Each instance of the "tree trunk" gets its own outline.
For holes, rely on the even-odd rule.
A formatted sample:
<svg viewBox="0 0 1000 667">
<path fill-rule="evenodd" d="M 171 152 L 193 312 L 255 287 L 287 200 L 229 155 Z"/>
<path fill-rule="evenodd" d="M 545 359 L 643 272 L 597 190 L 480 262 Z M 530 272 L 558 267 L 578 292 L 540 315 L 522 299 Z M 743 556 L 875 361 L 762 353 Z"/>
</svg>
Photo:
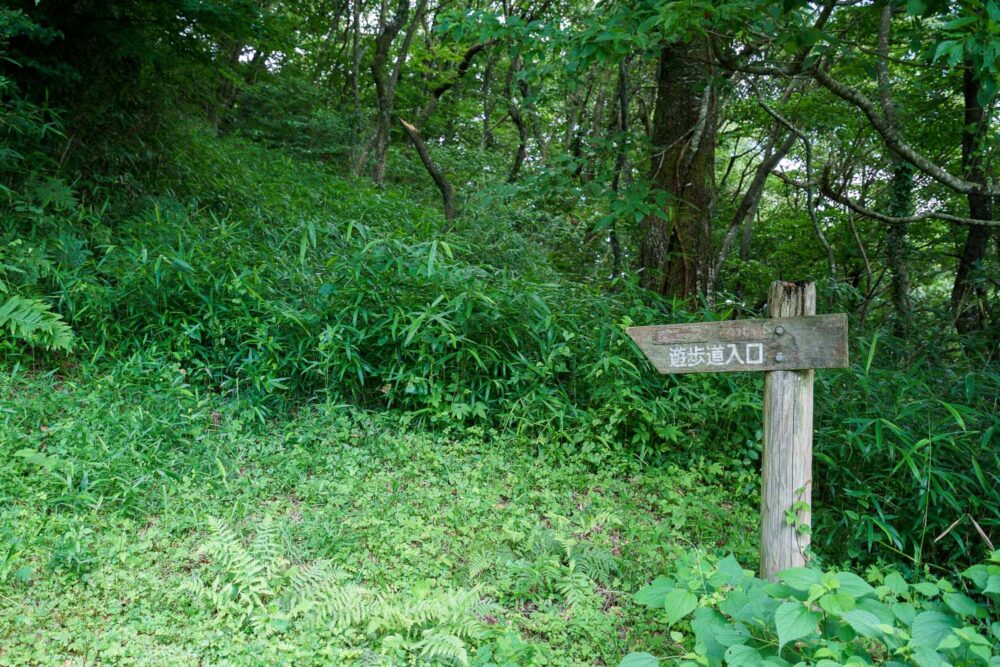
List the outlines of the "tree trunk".
<svg viewBox="0 0 1000 667">
<path fill-rule="evenodd" d="M 651 214 L 640 223 L 641 286 L 667 296 L 686 298 L 705 291 L 709 283 L 714 256 L 712 251 L 711 206 L 713 199 L 717 111 L 711 83 L 711 50 L 707 38 L 696 38 L 691 41 L 664 46 L 660 52 L 656 102 L 652 130 L 651 180 L 654 188 L 665 192 L 669 198 L 665 219 Z"/>
<path fill-rule="evenodd" d="M 351 72 L 353 100 L 355 116 L 354 123 L 360 123 L 361 113 L 360 74 L 361 53 L 359 41 L 361 32 L 360 19 L 360 0 L 351 0 L 352 14 L 352 67 Z"/>
<path fill-rule="evenodd" d="M 982 225 L 970 225 L 964 246 L 960 255 L 951 297 L 956 329 L 962 335 L 980 330 L 983 325 L 986 295 L 983 287 L 975 285 L 975 272 L 985 256 L 989 240 L 990 228 Z M 963 95 L 965 104 L 964 123 L 962 137 L 962 160 L 966 178 L 971 182 L 986 183 L 981 155 L 982 141 L 987 132 L 989 120 L 984 107 L 979 103 L 980 82 L 975 78 L 971 63 L 966 63 L 963 82 Z M 993 202 L 989 194 L 967 193 L 969 217 L 984 220 L 993 220 Z"/>
<path fill-rule="evenodd" d="M 409 0 L 400 0 L 391 21 L 384 22 L 375 40 L 375 50 L 372 61 L 371 68 L 376 90 L 376 130 L 372 148 L 375 160 L 373 177 L 377 185 L 381 186 L 384 181 L 385 165 L 390 134 L 395 90 L 412 38 L 426 5 L 426 0 L 420 0 L 408 27 L 391 73 L 388 69 L 390 51 L 394 40 L 406 22 L 410 12 Z"/>
<path fill-rule="evenodd" d="M 519 141 L 513 164 L 507 180 L 512 183 L 516 181 L 521 167 L 527 156 L 527 146 L 529 135 L 527 126 L 521 113 L 522 107 L 521 102 L 513 95 L 513 81 L 520 66 L 520 58 L 515 58 L 508 72 L 505 89 L 508 100 L 508 114 L 518 130 Z M 518 87 L 522 96 L 526 94 L 526 84 Z"/>
<path fill-rule="evenodd" d="M 491 129 L 491 113 L 493 106 L 491 101 L 492 83 L 494 67 L 496 62 L 497 57 L 493 56 L 488 59 L 483 77 L 482 92 L 483 116 L 481 140 L 481 150 L 486 150 L 493 147 L 494 141 Z"/>
<path fill-rule="evenodd" d="M 908 266 L 908 245 L 906 237 L 906 225 L 901 223 L 890 223 L 887 228 L 886 235 L 887 263 L 890 271 L 890 291 L 896 318 L 894 328 L 897 336 L 906 337 L 910 330 L 911 312 Z M 893 160 L 892 180 L 890 190 L 889 214 L 893 216 L 904 217 L 913 214 L 913 167 L 898 157 Z"/>
<path fill-rule="evenodd" d="M 409 0 L 400 0 L 391 20 L 381 22 L 380 29 L 375 39 L 375 50 L 372 57 L 371 70 L 376 92 L 376 130 L 372 145 L 375 155 L 375 165 L 374 180 L 380 186 L 384 179 L 384 165 L 390 127 L 392 102 L 394 95 L 394 91 L 388 69 L 389 56 L 392 43 L 409 14 Z"/>
<path fill-rule="evenodd" d="M 456 217 L 454 202 L 453 189 L 441 170 L 433 161 L 416 127 L 404 120 L 399 119 L 414 146 L 422 162 L 438 188 L 442 196 L 445 217 L 449 222 Z"/>
<path fill-rule="evenodd" d="M 616 153 L 615 170 L 611 186 L 616 198 L 620 193 L 622 177 L 627 165 L 628 109 L 628 81 L 627 60 L 621 60 L 618 67 L 618 81 L 616 94 L 618 106 L 617 113 L 617 132 L 618 136 Z M 621 277 L 623 265 L 623 253 L 617 231 L 617 220 L 612 222 L 609 234 L 609 241 L 611 246 L 613 259 L 612 278 L 616 280 Z"/>
</svg>

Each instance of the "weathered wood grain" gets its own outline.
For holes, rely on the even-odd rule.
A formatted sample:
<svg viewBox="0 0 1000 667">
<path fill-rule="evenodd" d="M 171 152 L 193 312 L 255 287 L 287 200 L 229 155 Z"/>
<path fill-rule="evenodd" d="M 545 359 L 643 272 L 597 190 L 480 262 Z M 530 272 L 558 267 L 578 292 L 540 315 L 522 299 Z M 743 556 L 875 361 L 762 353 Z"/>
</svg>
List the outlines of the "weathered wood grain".
<svg viewBox="0 0 1000 667">
<path fill-rule="evenodd" d="M 805 552 L 810 543 L 809 533 L 787 523 L 785 511 L 794 511 L 796 523 L 809 527 L 811 519 L 813 409 L 813 370 L 776 370 L 766 374 L 764 393 L 764 438 L 762 464 L 761 521 L 761 578 L 773 579 L 777 573 L 788 568 L 802 566 L 806 564 Z M 776 282 L 771 285 L 769 296 L 769 312 L 776 318 L 807 316 L 815 314 L 815 284 Z"/>
<path fill-rule="evenodd" d="M 845 314 L 825 315 L 633 327 L 627 331 L 635 343 L 660 373 L 690 373 L 789 370 L 820 368 L 840 368 L 848 366 L 847 321 Z"/>
</svg>

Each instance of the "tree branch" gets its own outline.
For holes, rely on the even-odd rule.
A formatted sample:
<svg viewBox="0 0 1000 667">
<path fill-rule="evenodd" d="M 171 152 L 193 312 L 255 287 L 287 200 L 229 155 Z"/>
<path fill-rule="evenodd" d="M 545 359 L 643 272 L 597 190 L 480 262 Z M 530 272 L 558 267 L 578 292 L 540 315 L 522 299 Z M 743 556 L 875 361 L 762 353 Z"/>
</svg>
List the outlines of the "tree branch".
<svg viewBox="0 0 1000 667">
<path fill-rule="evenodd" d="M 827 90 L 861 110 L 889 148 L 929 176 L 957 192 L 964 194 L 981 194 L 995 196 L 1000 196 L 1000 187 L 977 183 L 955 176 L 930 160 L 904 141 L 897 129 L 893 127 L 891 122 L 879 113 L 875 103 L 862 92 L 835 79 L 821 66 L 814 69 L 814 77 Z"/>
<path fill-rule="evenodd" d="M 984 226 L 989 227 L 1000 227 L 1000 221 L 986 220 L 964 217 L 938 211 L 930 211 L 908 216 L 891 216 L 871 210 L 853 201 L 846 196 L 837 192 L 832 188 L 825 170 L 820 179 L 820 190 L 828 198 L 847 207 L 856 213 L 882 222 L 902 224 L 920 222 L 932 219 L 941 220 L 955 224 Z"/>
<path fill-rule="evenodd" d="M 465 52 L 456 72 L 455 76 L 435 87 L 431 92 L 431 97 L 424 109 L 421 115 L 421 127 L 427 120 L 434 111 L 440 98 L 449 90 L 462 80 L 469 70 L 476 55 L 485 50 L 487 46 L 493 43 L 493 39 L 486 42 L 471 45 Z"/>
</svg>

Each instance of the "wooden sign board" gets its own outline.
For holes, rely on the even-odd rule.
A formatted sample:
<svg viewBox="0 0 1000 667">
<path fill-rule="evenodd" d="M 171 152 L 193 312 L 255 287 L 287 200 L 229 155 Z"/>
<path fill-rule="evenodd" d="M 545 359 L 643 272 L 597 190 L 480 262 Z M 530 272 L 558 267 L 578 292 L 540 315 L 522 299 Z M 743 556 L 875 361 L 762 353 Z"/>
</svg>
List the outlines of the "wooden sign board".
<svg viewBox="0 0 1000 667">
<path fill-rule="evenodd" d="M 791 370 L 823 368 L 843 368 L 848 366 L 847 319 L 845 313 L 796 317 L 709 322 L 633 327 L 628 329 L 628 333 L 643 353 L 660 373 L 671 374 L 717 372 Z"/>
</svg>

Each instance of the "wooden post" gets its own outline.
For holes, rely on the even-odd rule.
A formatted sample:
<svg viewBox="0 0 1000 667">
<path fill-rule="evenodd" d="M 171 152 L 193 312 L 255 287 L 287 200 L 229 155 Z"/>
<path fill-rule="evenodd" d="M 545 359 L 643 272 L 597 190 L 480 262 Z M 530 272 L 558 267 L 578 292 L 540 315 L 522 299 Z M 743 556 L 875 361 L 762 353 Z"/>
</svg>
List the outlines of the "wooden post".
<svg viewBox="0 0 1000 667">
<path fill-rule="evenodd" d="M 812 471 L 813 388 L 814 370 L 775 370 L 765 373 L 764 406 L 764 435 L 762 469 L 761 514 L 761 578 L 773 579 L 775 574 L 785 569 L 806 565 L 805 551 L 810 543 L 809 527 L 810 522 Z M 771 285 L 769 295 L 769 315 L 773 318 L 798 317 L 816 315 L 815 283 L 793 283 L 777 281 Z M 790 526 L 787 519 L 789 511 L 795 514 L 795 522 Z M 773 335 L 780 336 L 783 332 L 778 326 Z"/>
<path fill-rule="evenodd" d="M 815 368 L 848 368 L 847 319 L 844 314 L 816 315 L 816 295 L 814 283 L 774 282 L 769 289 L 769 319 L 755 319 L 630 327 L 627 333 L 659 373 L 671 374 L 757 371 L 765 373 L 764 416 L 764 446 L 762 468 L 761 516 L 761 578 L 771 579 L 782 570 L 807 564 L 805 554 L 810 543 L 812 464 L 813 384 Z"/>
</svg>

